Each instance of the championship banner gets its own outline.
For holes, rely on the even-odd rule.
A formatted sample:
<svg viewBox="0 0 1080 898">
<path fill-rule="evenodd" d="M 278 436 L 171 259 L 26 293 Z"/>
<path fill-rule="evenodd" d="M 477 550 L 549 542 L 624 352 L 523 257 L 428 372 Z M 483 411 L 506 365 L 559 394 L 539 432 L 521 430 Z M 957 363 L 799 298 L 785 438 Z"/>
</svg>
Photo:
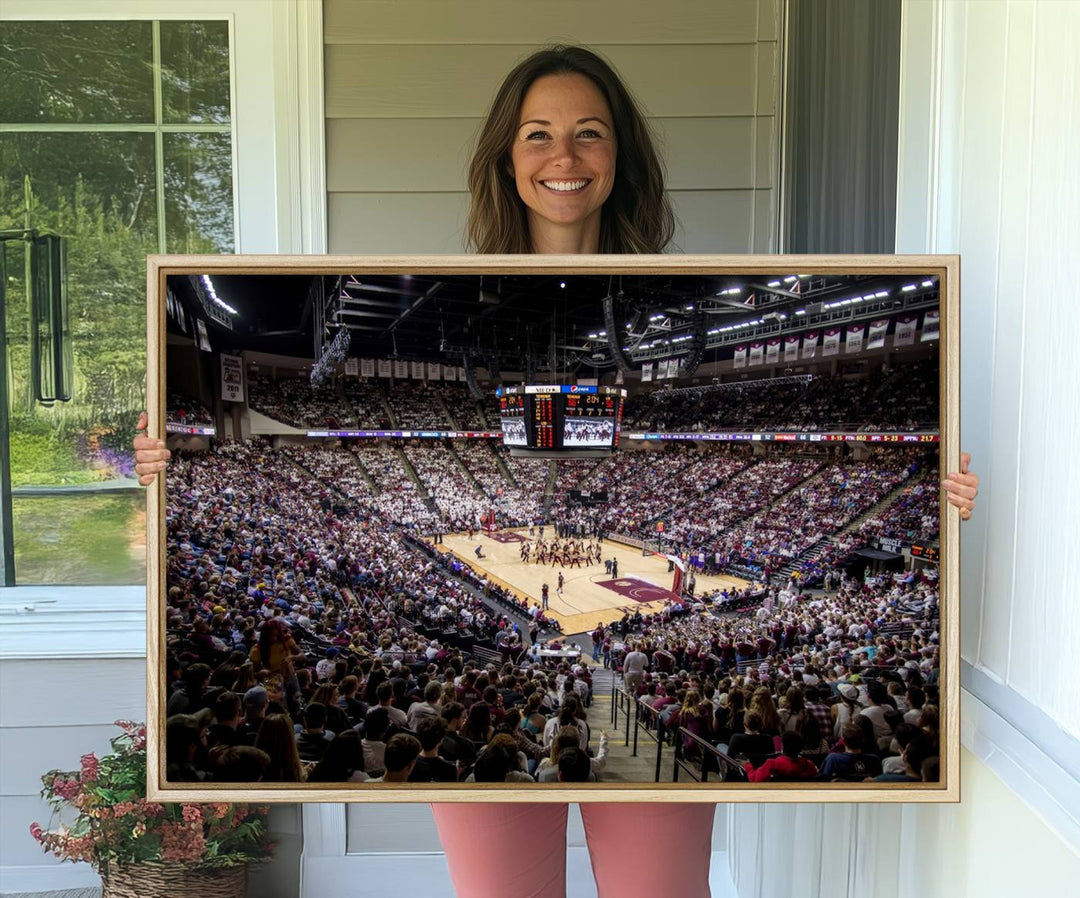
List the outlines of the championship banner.
<svg viewBox="0 0 1080 898">
<path fill-rule="evenodd" d="M 442 379 L 445 381 L 451 381 L 456 380 L 456 369 L 454 366 L 443 364 L 442 366 Z"/>
<path fill-rule="evenodd" d="M 865 331 L 865 325 L 850 325 L 847 329 L 846 343 L 845 348 L 845 353 L 857 353 L 862 351 Z"/>
<path fill-rule="evenodd" d="M 916 315 L 906 315 L 898 318 L 894 332 L 893 347 L 913 345 L 918 319 Z"/>
<path fill-rule="evenodd" d="M 802 359 L 811 359 L 816 356 L 818 343 L 819 333 L 816 331 L 810 331 L 803 334 L 802 353 Z"/>
<path fill-rule="evenodd" d="M 737 346 L 734 355 L 734 368 L 743 368 L 746 366 L 747 358 L 747 348 L 744 344 L 743 346 Z"/>
<path fill-rule="evenodd" d="M 370 378 L 375 376 L 375 359 L 363 358 L 360 361 L 361 376 L 365 378 Z"/>
<path fill-rule="evenodd" d="M 222 391 L 221 398 L 226 401 L 239 402 L 244 402 L 243 376 L 242 357 L 222 354 L 220 357 L 221 361 L 221 387 Z"/>
<path fill-rule="evenodd" d="M 623 385 L 625 382 L 624 374 L 622 369 L 618 368 L 616 371 L 616 375 L 615 380 L 616 385 Z"/>
<path fill-rule="evenodd" d="M 763 351 L 764 345 L 760 342 L 755 342 L 750 345 L 749 362 L 749 366 L 761 365 L 763 362 Z"/>
<path fill-rule="evenodd" d="M 359 373 L 359 366 L 358 359 L 354 358 L 350 358 L 346 359 L 345 372 L 347 376 L 357 377 Z"/>
<path fill-rule="evenodd" d="M 940 314 L 939 310 L 928 311 L 924 314 L 923 325 L 920 341 L 925 342 L 936 340 L 940 338 Z"/>
<path fill-rule="evenodd" d="M 825 357 L 835 355 L 839 353 L 840 336 L 841 330 L 838 328 L 830 328 L 824 331 L 822 355 Z"/>
<path fill-rule="evenodd" d="M 648 362 L 643 364 L 641 370 L 641 382 L 651 382 L 653 379 L 653 362 Z"/>
<path fill-rule="evenodd" d="M 457 366 L 457 377 L 458 381 L 463 382 L 467 380 L 465 368 L 462 366 Z"/>
<path fill-rule="evenodd" d="M 397 379 L 407 379 L 409 371 L 408 361 L 397 359 L 393 361 L 394 377 Z"/>
<path fill-rule="evenodd" d="M 779 338 L 772 338 L 767 341 L 766 356 L 766 363 L 771 364 L 777 363 L 779 360 L 779 352 L 781 341 Z"/>
<path fill-rule="evenodd" d="M 887 319 L 874 321 L 870 323 L 866 348 L 870 350 L 884 347 L 889 321 Z"/>
<path fill-rule="evenodd" d="M 392 370 L 391 360 L 387 359 L 378 359 L 378 376 L 381 378 L 391 378 L 391 368 Z"/>
<path fill-rule="evenodd" d="M 422 380 L 424 376 L 424 362 L 413 361 L 410 363 L 411 371 L 411 378 L 415 380 Z"/>
<path fill-rule="evenodd" d="M 799 336 L 790 336 L 785 338 L 784 345 L 784 362 L 792 362 L 798 360 L 799 344 Z"/>
<path fill-rule="evenodd" d="M 427 366 L 427 379 L 430 381 L 439 380 L 441 377 L 441 365 L 437 362 L 433 363 L 428 361 Z"/>
</svg>

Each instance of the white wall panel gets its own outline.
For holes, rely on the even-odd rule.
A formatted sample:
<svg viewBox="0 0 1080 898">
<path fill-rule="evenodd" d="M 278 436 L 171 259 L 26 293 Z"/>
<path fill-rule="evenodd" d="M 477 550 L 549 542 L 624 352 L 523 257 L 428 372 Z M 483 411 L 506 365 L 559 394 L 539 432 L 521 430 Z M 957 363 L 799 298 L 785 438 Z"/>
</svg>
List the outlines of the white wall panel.
<svg viewBox="0 0 1080 898">
<path fill-rule="evenodd" d="M 1080 574 L 1080 478 L 1076 463 L 1080 424 L 1080 379 L 1075 375 L 1076 341 L 1080 332 L 1080 306 L 1075 299 L 1075 266 L 1080 239 L 1080 75 L 1074 42 L 1080 33 L 1080 6 L 1074 3 L 1046 2 L 1035 5 L 1033 55 L 1030 212 L 1027 222 L 1027 276 L 1024 293 L 1023 374 L 1020 428 L 1024 434 L 1019 461 L 1019 495 L 1015 595 L 1011 621 L 1009 685 L 1060 721 L 1075 737 L 1080 738 L 1080 698 L 1072 649 L 1080 636 L 1080 607 L 1076 600 L 1076 584 Z"/>
<path fill-rule="evenodd" d="M 330 253 L 425 253 L 429 254 L 460 253 L 465 250 L 461 242 L 468 203 L 468 194 L 464 192 L 452 193 L 341 193 L 330 195 L 328 210 L 329 219 Z"/>
<path fill-rule="evenodd" d="M 755 190 L 735 190 L 731 191 L 672 191 L 670 195 L 678 221 L 675 239 L 678 253 L 745 253 L 751 251 L 753 206 Z"/>
<path fill-rule="evenodd" d="M 509 45 L 329 45 L 326 49 L 326 116 L 331 117 L 453 117 L 483 114 L 503 77 L 529 52 L 529 48 Z M 665 45 L 598 45 L 594 47 L 614 64 L 651 115 L 674 116 L 751 115 L 755 113 L 754 43 L 743 44 Z M 766 94 L 757 98 L 760 114 L 773 114 L 775 106 Z M 762 68 L 771 69 L 770 53 L 763 53 Z"/>
<path fill-rule="evenodd" d="M 961 110 L 961 178 L 957 195 L 958 208 L 956 246 L 963 248 L 962 272 L 963 348 L 985 347 L 983 351 L 969 351 L 962 354 L 963 443 L 967 448 L 970 439 L 993 441 L 993 428 L 1000 415 L 992 397 L 996 363 L 1004 363 L 1004 373 L 1016 378 L 1019 366 L 1010 372 L 1008 360 L 989 350 L 995 344 L 995 326 L 999 308 L 997 258 L 999 243 L 999 196 L 1004 70 L 1001 64 L 1005 47 L 1004 21 L 993 4 L 968 8 L 967 50 L 961 84 L 966 97 Z M 996 486 L 987 496 L 996 507 L 987 511 L 988 549 L 984 602 L 1007 606 L 1011 601 L 1012 536 L 1014 499 Z M 978 656 L 989 672 L 1003 678 L 1008 660 L 1008 623 L 994 615 L 984 616 Z M 990 434 L 970 433 L 966 425 L 984 417 L 978 410 L 987 409 Z M 1016 409 L 1005 410 L 1005 416 L 1015 421 Z M 992 464 L 990 458 L 980 452 L 985 461 Z"/>
<path fill-rule="evenodd" d="M 609 3 L 583 3 L 578 0 L 547 0 L 541 10 L 530 0 L 470 0 L 468 7 L 443 0 L 325 0 L 326 43 L 397 44 L 521 44 L 531 47 L 547 41 L 573 41 L 587 44 L 694 43 L 754 42 L 757 29 L 772 24 L 778 0 L 724 0 L 684 0 L 664 5 L 651 0 L 620 0 L 616 15 Z"/>
<path fill-rule="evenodd" d="M 776 251 L 774 215 L 757 214 L 775 198 L 780 64 L 780 0 L 743 0 L 726 3 L 684 0 L 661 6 L 645 0 L 606 0 L 585 4 L 557 0 L 545 6 L 541 25 L 527 3 L 480 0 L 465 5 L 421 0 L 326 0 L 324 14 L 329 249 L 333 252 L 460 252 L 464 247 L 465 178 L 477 131 L 495 89 L 509 68 L 536 47 L 559 41 L 593 46 L 613 61 L 649 114 L 668 170 L 667 186 L 686 213 L 676 240 L 683 250 Z M 710 198 L 706 192 L 756 189 L 768 190 L 768 197 Z M 710 217 L 737 205 L 744 211 L 739 235 L 734 219 Z M 372 215 L 386 218 L 376 227 Z"/>
</svg>

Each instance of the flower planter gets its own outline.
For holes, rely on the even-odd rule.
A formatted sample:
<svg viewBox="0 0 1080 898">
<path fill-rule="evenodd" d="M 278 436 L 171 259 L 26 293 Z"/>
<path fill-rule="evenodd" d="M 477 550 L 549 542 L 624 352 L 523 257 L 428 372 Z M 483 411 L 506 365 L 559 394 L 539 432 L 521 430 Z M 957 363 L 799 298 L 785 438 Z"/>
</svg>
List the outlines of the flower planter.
<svg viewBox="0 0 1080 898">
<path fill-rule="evenodd" d="M 243 865 L 218 869 L 206 870 L 175 863 L 138 863 L 126 868 L 112 867 L 107 874 L 102 873 L 102 898 L 246 898 L 247 866 Z"/>
</svg>

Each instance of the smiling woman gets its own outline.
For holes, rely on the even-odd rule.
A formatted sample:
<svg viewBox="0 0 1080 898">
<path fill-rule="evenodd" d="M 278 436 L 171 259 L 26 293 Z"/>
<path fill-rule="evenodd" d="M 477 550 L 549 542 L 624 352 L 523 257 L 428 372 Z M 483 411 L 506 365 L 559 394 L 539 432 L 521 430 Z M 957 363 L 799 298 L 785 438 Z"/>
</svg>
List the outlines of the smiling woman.
<svg viewBox="0 0 1080 898">
<path fill-rule="evenodd" d="M 664 173 L 647 123 L 634 99 L 612 68 L 597 55 L 581 47 L 557 47 L 533 53 L 509 74 L 498 91 L 485 120 L 469 170 L 468 183 L 471 199 L 468 226 L 469 247 L 479 253 L 658 253 L 667 249 L 674 232 L 674 216 L 664 190 Z"/>
<path fill-rule="evenodd" d="M 535 81 L 526 94 L 520 113 L 522 121 L 511 148 L 511 167 L 518 193 L 528 210 L 526 214 L 533 252 L 581 253 L 585 246 L 599 246 L 602 207 L 612 191 L 617 149 L 609 107 L 597 86 L 582 74 L 548 75 Z"/>
</svg>

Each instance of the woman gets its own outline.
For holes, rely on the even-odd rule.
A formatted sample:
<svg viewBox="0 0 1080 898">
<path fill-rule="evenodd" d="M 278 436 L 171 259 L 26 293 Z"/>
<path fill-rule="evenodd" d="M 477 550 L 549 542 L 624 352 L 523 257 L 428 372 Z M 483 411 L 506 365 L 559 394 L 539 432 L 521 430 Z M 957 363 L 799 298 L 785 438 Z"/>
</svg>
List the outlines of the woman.
<svg viewBox="0 0 1080 898">
<path fill-rule="evenodd" d="M 292 722 L 288 716 L 283 714 L 271 714 L 265 718 L 256 737 L 255 746 L 269 756 L 270 762 L 263 776 L 263 782 L 285 782 L 298 783 L 304 780 L 303 766 L 298 753 Z"/>
<path fill-rule="evenodd" d="M 477 702 L 470 707 L 466 721 L 461 731 L 462 736 L 479 745 L 484 745 L 491 739 L 494 733 L 494 728 L 491 723 L 491 714 L 487 705 L 482 702 Z"/>
<path fill-rule="evenodd" d="M 312 703 L 322 703 L 327 709 L 326 729 L 336 735 L 352 729 L 348 716 L 340 706 L 340 695 L 339 688 L 335 683 L 325 682 L 317 687 L 312 697 Z"/>
<path fill-rule="evenodd" d="M 285 684 L 287 701 L 290 713 L 299 716 L 301 687 L 294 668 L 295 662 L 304 659 L 304 654 L 298 648 L 287 625 L 281 619 L 273 618 L 263 623 L 257 644 L 250 649 L 250 658 L 255 668 L 268 673 L 260 673 L 260 678 L 270 675 L 280 675 Z"/>
<path fill-rule="evenodd" d="M 484 124 L 467 179 L 472 200 L 468 223 L 469 248 L 481 253 L 660 253 L 668 247 L 674 231 L 674 219 L 664 191 L 662 168 L 643 115 L 615 72 L 601 59 L 584 48 L 568 47 L 535 52 L 511 71 L 499 89 Z M 564 895 L 567 804 L 517 803 L 513 804 L 440 804 L 432 806 L 455 887 L 466 898 L 505 894 Z M 672 892 L 688 898 L 707 895 L 714 804 L 641 804 L 628 813 L 625 805 L 589 803 L 580 806 L 600 895 Z M 964 519 L 969 519 L 978 484 L 964 455 L 961 471 L 941 484 Z M 168 453 L 162 441 L 137 436 L 136 472 L 145 486 L 164 468 Z M 513 868 L 489 863 L 490 857 L 518 857 Z M 642 841 L 642 833 L 648 833 L 649 852 L 626 851 Z M 677 858 L 676 864 L 656 864 L 656 857 Z"/>
<path fill-rule="evenodd" d="M 369 778 L 363 770 L 363 753 L 360 735 L 354 730 L 350 728 L 337 735 L 328 744 L 321 758 L 309 774 L 307 782 L 353 782 L 364 782 Z"/>
</svg>

